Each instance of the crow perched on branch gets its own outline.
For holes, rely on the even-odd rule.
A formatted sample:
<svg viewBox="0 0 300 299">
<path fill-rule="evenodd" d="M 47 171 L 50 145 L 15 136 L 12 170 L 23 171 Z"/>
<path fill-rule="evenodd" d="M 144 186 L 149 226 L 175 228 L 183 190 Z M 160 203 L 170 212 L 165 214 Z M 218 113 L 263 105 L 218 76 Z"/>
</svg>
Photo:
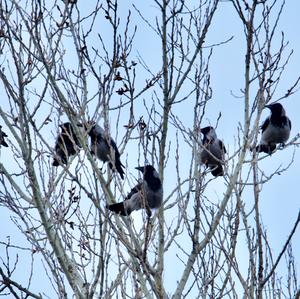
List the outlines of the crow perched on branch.
<svg viewBox="0 0 300 299">
<path fill-rule="evenodd" d="M 58 166 L 61 164 L 66 164 L 68 163 L 68 159 L 69 157 L 78 153 L 81 147 L 81 145 L 74 131 L 70 122 L 67 122 L 60 125 L 61 131 L 57 138 L 55 146 L 55 153 L 52 165 L 54 166 Z"/>
<path fill-rule="evenodd" d="M 124 178 L 124 174 L 123 165 L 120 160 L 120 154 L 116 144 L 114 140 L 97 124 L 91 123 L 90 128 L 88 123 L 85 128 L 88 130 L 88 135 L 90 136 L 91 144 L 91 153 L 97 156 L 97 158 L 104 162 L 108 162 L 111 169 L 116 170 L 120 175 L 123 180 Z"/>
<path fill-rule="evenodd" d="M 137 167 L 135 168 L 143 173 L 143 180 L 132 189 L 123 202 L 118 203 L 109 205 L 108 209 L 123 216 L 127 216 L 131 214 L 131 212 L 135 210 L 146 209 L 148 215 L 151 215 L 151 209 L 160 207 L 163 199 L 163 189 L 161 181 L 158 173 L 152 165 L 145 165 L 147 166 Z"/>
<path fill-rule="evenodd" d="M 5 146 L 3 147 L 8 147 L 8 145 L 5 140 L 5 137 L 7 137 L 7 134 L 6 133 L 2 131 L 2 127 L 0 124 L 0 145 Z"/>
<path fill-rule="evenodd" d="M 264 107 L 271 109 L 271 113 L 269 117 L 265 120 L 261 127 L 262 133 L 260 143 L 256 147 L 256 152 L 263 152 L 268 154 L 272 154 L 275 149 L 277 144 L 284 144 L 288 139 L 290 135 L 291 127 L 291 121 L 286 115 L 285 111 L 283 107 L 280 103 L 273 103 Z"/>
<path fill-rule="evenodd" d="M 204 164 L 212 170 L 211 172 L 213 176 L 222 176 L 224 175 L 222 163 L 224 160 L 224 156 L 226 152 L 225 146 L 224 145 L 222 141 L 218 139 L 215 131 L 213 127 L 209 126 L 201 129 L 201 133 L 203 134 L 203 138 L 202 142 L 203 148 L 200 155 L 201 159 L 201 163 Z"/>
</svg>

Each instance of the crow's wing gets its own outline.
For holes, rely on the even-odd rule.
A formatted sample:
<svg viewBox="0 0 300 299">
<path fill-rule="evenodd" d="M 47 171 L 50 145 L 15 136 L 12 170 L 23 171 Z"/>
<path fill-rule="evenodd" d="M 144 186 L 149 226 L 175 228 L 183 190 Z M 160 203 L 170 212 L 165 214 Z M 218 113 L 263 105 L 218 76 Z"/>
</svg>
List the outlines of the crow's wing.
<svg viewBox="0 0 300 299">
<path fill-rule="evenodd" d="M 270 123 L 270 118 L 268 117 L 261 126 L 262 133 L 263 132 L 264 132 L 269 125 Z"/>
<path fill-rule="evenodd" d="M 219 141 L 219 145 L 221 149 L 224 154 L 227 153 L 224 143 L 220 140 Z"/>
<path fill-rule="evenodd" d="M 133 187 L 126 197 L 125 200 L 129 200 L 132 196 L 142 190 L 143 184 L 143 182 L 138 183 L 135 187 Z"/>
</svg>

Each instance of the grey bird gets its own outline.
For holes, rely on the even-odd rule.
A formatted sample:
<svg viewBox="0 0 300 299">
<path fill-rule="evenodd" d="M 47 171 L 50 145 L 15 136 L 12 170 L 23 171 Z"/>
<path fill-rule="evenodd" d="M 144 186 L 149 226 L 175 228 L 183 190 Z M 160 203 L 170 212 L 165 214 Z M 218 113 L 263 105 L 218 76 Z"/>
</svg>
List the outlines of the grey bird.
<svg viewBox="0 0 300 299">
<path fill-rule="evenodd" d="M 61 131 L 57 138 L 55 146 L 55 154 L 54 156 L 52 165 L 54 166 L 58 166 L 61 164 L 66 164 L 68 163 L 68 159 L 69 157 L 78 153 L 81 147 L 81 145 L 74 131 L 70 122 L 67 122 L 60 125 Z"/>
<path fill-rule="evenodd" d="M 124 178 L 124 172 L 123 167 L 125 166 L 121 163 L 119 151 L 115 142 L 100 126 L 92 122 L 91 125 L 88 129 L 91 142 L 91 153 L 104 162 L 108 162 L 111 169 L 116 169 L 120 175 L 123 180 Z M 90 126 L 88 124 L 86 127 Z"/>
<path fill-rule="evenodd" d="M 5 146 L 3 147 L 8 147 L 8 145 L 5 140 L 5 137 L 7 137 L 7 134 L 6 133 L 2 131 L 2 127 L 0 124 L 0 145 Z"/>
<path fill-rule="evenodd" d="M 291 123 L 290 119 L 286 115 L 286 113 L 283 107 L 280 103 L 275 103 L 264 106 L 268 108 L 272 111 L 271 112 L 270 116 L 265 120 L 261 127 L 262 133 L 260 143 L 256 148 L 256 152 L 263 152 L 268 154 L 272 154 L 275 149 L 277 144 L 283 144 L 289 139 L 291 128 Z"/>
<path fill-rule="evenodd" d="M 200 155 L 201 163 L 205 165 L 210 168 L 213 176 L 223 176 L 224 174 L 222 163 L 223 162 L 226 151 L 225 147 L 222 141 L 218 139 L 214 128 L 210 126 L 201 129 L 201 133 L 203 134 L 203 138 L 202 143 L 203 147 Z"/>
<path fill-rule="evenodd" d="M 147 214 L 150 216 L 151 214 L 151 209 L 158 208 L 161 206 L 163 198 L 163 189 L 161 181 L 158 173 L 152 165 L 148 165 L 135 168 L 143 173 L 143 180 L 134 187 L 127 196 L 123 202 L 118 203 L 109 205 L 108 209 L 114 212 L 123 216 L 127 216 L 131 214 L 131 212 L 135 210 L 146 209 Z"/>
</svg>

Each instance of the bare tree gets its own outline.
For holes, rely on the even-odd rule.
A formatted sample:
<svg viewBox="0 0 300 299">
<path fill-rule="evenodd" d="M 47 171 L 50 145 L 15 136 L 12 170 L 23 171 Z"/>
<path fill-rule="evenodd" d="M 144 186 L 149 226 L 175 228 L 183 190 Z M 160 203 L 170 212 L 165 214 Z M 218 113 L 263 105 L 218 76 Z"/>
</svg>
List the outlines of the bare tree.
<svg viewBox="0 0 300 299">
<path fill-rule="evenodd" d="M 269 156 L 250 151 L 258 142 L 262 111 L 266 104 L 277 101 L 283 102 L 297 91 L 300 76 L 287 91 L 281 89 L 281 80 L 291 57 L 284 34 L 280 33 L 279 22 L 286 1 L 203 0 L 193 4 L 183 0 L 155 0 L 150 4 L 136 4 L 132 1 L 25 1 L 1 0 L 0 33 L 1 63 L 0 76 L 4 92 L 0 106 L 1 125 L 7 136 L 8 148 L 1 147 L 0 166 L 0 209 L 11 216 L 9 225 L 14 225 L 24 237 L 22 245 L 10 237 L 1 239 L 0 293 L 19 298 L 129 298 L 289 298 L 299 296 L 299 285 L 292 241 L 300 220 L 300 212 L 294 212 L 295 223 L 282 243 L 282 250 L 276 254 L 268 238 L 260 206 L 263 184 L 271 184 L 274 176 L 288 171 L 294 160 L 295 149 L 288 162 L 267 174 L 259 164 Z M 211 65 L 215 49 L 231 42 L 231 38 L 208 44 L 210 33 L 221 4 L 232 7 L 232 15 L 239 18 L 244 39 L 245 62 L 240 95 L 235 95 L 243 104 L 241 122 L 236 123 L 234 151 L 231 147 L 223 164 L 224 176 L 216 178 L 201 163 L 200 154 L 203 149 L 200 129 L 207 125 L 206 111 L 214 99 Z M 134 212 L 130 217 L 116 215 L 107 210 L 107 204 L 122 201 L 136 182 L 135 165 L 153 164 L 158 170 L 165 189 L 163 205 L 151 215 L 145 211 Z M 117 143 L 127 173 L 124 181 L 105 164 L 94 158 L 89 146 L 89 131 L 81 129 L 92 122 L 98 122 Z M 78 141 L 75 155 L 69 157 L 67 164 L 52 166 L 59 123 L 70 122 Z M 297 146 L 299 138 L 297 134 L 274 152 Z M 217 127 L 223 120 L 221 114 L 209 124 Z M 43 286 L 33 284 L 43 276 Z"/>
</svg>

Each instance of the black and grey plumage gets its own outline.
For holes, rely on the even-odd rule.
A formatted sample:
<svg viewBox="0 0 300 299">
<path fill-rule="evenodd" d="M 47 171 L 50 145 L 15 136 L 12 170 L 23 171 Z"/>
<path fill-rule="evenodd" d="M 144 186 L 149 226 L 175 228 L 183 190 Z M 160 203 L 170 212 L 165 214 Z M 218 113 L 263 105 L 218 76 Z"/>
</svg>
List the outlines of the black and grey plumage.
<svg viewBox="0 0 300 299">
<path fill-rule="evenodd" d="M 135 168 L 143 173 L 143 180 L 134 187 L 127 196 L 123 202 L 118 203 L 109 205 L 108 209 L 123 216 L 127 216 L 131 214 L 131 212 L 135 210 L 146 209 L 147 213 L 151 215 L 151 209 L 158 208 L 161 206 L 163 198 L 163 187 L 158 173 L 152 165 L 148 165 Z"/>
<path fill-rule="evenodd" d="M 256 147 L 256 152 L 263 152 L 268 154 L 272 154 L 275 149 L 277 144 L 283 144 L 289 139 L 291 128 L 291 121 L 286 115 L 285 109 L 283 107 L 280 103 L 273 103 L 264 107 L 271 109 L 271 113 L 269 117 L 265 120 L 261 127 L 262 132 L 261 137 L 260 143 Z"/>
<path fill-rule="evenodd" d="M 108 162 L 111 169 L 116 169 L 120 175 L 123 180 L 124 178 L 124 172 L 123 168 L 124 166 L 121 162 L 120 158 L 120 154 L 116 144 L 114 140 L 105 132 L 103 128 L 96 124 L 92 124 L 89 130 L 89 134 L 91 142 L 91 153 L 104 162 Z"/>
<path fill-rule="evenodd" d="M 66 164 L 68 163 L 68 159 L 69 157 L 78 153 L 81 147 L 81 145 L 78 139 L 70 122 L 67 122 L 60 125 L 61 131 L 57 138 L 55 146 L 55 154 L 54 156 L 52 165 L 54 166 L 58 166 L 61 164 Z"/>
<path fill-rule="evenodd" d="M 203 134 L 203 138 L 202 143 L 203 147 L 200 156 L 202 165 L 203 163 L 212 170 L 211 172 L 213 176 L 223 176 L 224 174 L 222 163 L 224 162 L 224 158 L 226 151 L 225 147 L 222 141 L 218 139 L 214 128 L 210 126 L 201 129 L 201 133 Z"/>
<path fill-rule="evenodd" d="M 8 147 L 8 145 L 5 140 L 5 137 L 8 137 L 6 133 L 2 131 L 2 127 L 0 124 L 0 146 Z"/>
</svg>

